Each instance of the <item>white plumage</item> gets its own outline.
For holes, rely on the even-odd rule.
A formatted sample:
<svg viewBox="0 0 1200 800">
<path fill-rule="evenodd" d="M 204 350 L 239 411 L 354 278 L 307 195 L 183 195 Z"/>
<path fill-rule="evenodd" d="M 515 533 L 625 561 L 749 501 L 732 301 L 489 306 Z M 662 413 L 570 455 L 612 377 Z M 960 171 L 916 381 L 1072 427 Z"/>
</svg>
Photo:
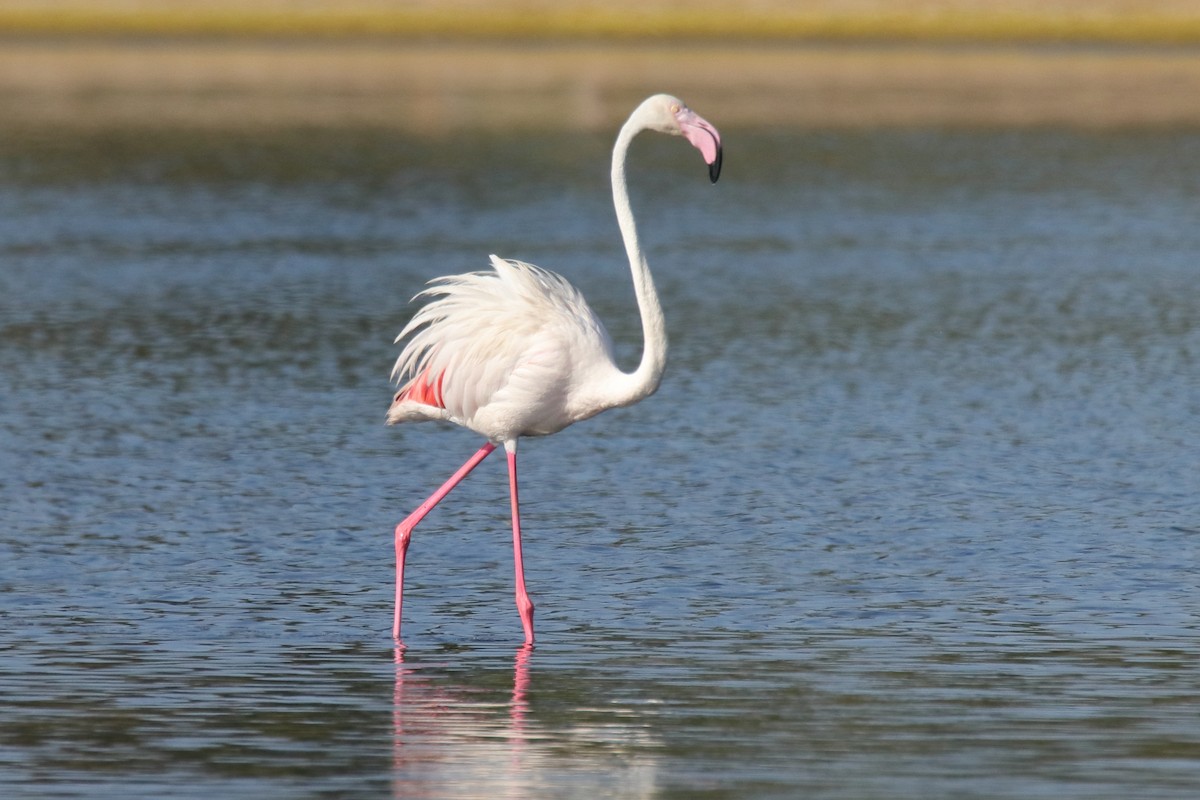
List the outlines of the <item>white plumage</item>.
<svg viewBox="0 0 1200 800">
<path fill-rule="evenodd" d="M 523 262 L 491 257 L 492 271 L 437 278 L 416 298 L 435 298 L 416 313 L 396 340 L 408 339 L 391 373 L 402 384 L 388 413 L 387 423 L 430 419 L 450 421 L 474 430 L 493 442 L 504 442 L 518 437 L 550 434 L 603 409 L 587 388 L 621 379 L 614 363 L 611 339 L 581 293 L 560 275 Z M 439 388 L 432 393 L 416 384 Z"/>
<path fill-rule="evenodd" d="M 387 424 L 431 420 L 450 421 L 482 434 L 488 441 L 468 462 L 396 528 L 397 579 L 393 636 L 399 640 L 403 587 L 404 560 L 413 529 L 437 503 L 500 443 L 507 452 L 511 491 L 517 602 L 528 646 L 533 643 L 533 606 L 526 591 L 522 564 L 516 466 L 517 441 L 520 437 L 550 434 L 607 409 L 631 404 L 655 392 L 665 370 L 667 342 L 662 309 L 640 245 L 626 187 L 625 164 L 629 144 L 640 131 L 652 130 L 685 137 L 702 153 L 714 183 L 721 169 L 721 141 L 716 129 L 671 95 L 654 95 L 639 105 L 619 132 L 611 160 L 614 206 L 630 266 L 644 337 L 644 350 L 637 370 L 625 374 L 615 364 L 611 339 L 581 293 L 562 277 L 533 265 L 491 256 L 492 270 L 437 278 L 414 299 L 427 299 L 395 340 L 404 344 L 391 376 L 401 384 L 387 413 Z"/>
</svg>

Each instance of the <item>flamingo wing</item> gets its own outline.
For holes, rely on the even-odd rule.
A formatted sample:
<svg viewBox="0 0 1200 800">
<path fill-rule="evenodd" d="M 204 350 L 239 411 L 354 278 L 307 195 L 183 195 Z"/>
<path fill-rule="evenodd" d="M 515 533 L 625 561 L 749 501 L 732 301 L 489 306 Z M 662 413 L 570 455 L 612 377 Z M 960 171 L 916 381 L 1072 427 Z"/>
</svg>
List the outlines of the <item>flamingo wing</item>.
<svg viewBox="0 0 1200 800">
<path fill-rule="evenodd" d="M 396 339 L 407 340 L 393 368 L 393 378 L 401 384 L 388 414 L 389 424 L 411 420 L 449 420 L 491 435 L 495 432 L 475 424 L 486 412 L 493 425 L 512 429 L 513 435 L 561 429 L 572 420 L 563 419 L 571 382 L 581 363 L 596 358 L 611 360 L 611 341 L 579 291 L 559 275 L 522 262 L 491 256 L 492 270 L 438 278 L 416 297 L 434 297 L 415 314 Z"/>
</svg>

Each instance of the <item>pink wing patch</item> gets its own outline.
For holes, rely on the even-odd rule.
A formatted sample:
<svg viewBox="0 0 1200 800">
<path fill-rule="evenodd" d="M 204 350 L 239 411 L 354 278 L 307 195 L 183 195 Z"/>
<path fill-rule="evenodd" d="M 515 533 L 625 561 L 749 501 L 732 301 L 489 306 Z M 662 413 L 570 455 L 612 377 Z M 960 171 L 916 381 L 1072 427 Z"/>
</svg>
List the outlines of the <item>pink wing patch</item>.
<svg viewBox="0 0 1200 800">
<path fill-rule="evenodd" d="M 414 379 L 395 396 L 394 403 L 405 401 L 411 401 L 439 408 L 445 408 L 442 391 L 444 372 L 438 374 L 431 381 L 428 369 Z"/>
</svg>

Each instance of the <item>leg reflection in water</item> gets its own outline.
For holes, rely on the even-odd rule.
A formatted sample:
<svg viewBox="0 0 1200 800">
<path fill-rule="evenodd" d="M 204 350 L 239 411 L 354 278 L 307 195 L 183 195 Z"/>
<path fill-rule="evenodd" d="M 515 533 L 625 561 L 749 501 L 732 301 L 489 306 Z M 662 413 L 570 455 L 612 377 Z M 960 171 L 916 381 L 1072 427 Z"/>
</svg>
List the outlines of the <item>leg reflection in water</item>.
<svg viewBox="0 0 1200 800">
<path fill-rule="evenodd" d="M 392 795 L 397 800 L 480 798 L 588 797 L 649 798 L 656 796 L 662 743 L 655 733 L 660 705 L 642 700 L 619 702 L 592 673 L 564 667 L 535 675 L 533 646 L 518 647 L 510 663 L 469 653 L 439 654 L 437 660 L 416 656 L 398 643 L 393 652 L 395 681 L 392 702 Z M 535 683 L 546 702 L 541 715 L 530 699 Z M 511 668 L 511 691 L 498 669 L 507 675 Z"/>
<path fill-rule="evenodd" d="M 539 782 L 524 766 L 530 661 L 534 646 L 524 644 L 516 650 L 511 693 L 505 703 L 478 689 L 442 685 L 432 679 L 446 673 L 430 664 L 423 667 L 405 663 L 405 646 L 397 643 L 394 649 L 395 678 L 392 710 L 393 794 L 394 798 L 487 796 L 500 798 L 521 796 Z"/>
</svg>

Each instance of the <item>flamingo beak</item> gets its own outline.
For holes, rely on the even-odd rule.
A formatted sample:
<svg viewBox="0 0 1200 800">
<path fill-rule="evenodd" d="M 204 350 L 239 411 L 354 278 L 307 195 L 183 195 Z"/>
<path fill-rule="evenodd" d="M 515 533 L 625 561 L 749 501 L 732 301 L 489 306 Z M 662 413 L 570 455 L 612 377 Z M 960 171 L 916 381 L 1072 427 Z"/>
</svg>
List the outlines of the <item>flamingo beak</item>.
<svg viewBox="0 0 1200 800">
<path fill-rule="evenodd" d="M 723 154 L 720 135 L 715 127 L 689 109 L 685 108 L 678 111 L 677 118 L 683 136 L 700 151 L 709 167 L 709 176 L 712 183 L 716 183 L 721 171 Z"/>
<path fill-rule="evenodd" d="M 710 182 L 715 184 L 718 180 L 720 175 L 722 165 L 723 153 L 722 147 L 718 144 L 716 151 L 715 160 L 709 164 L 709 172 Z"/>
</svg>

